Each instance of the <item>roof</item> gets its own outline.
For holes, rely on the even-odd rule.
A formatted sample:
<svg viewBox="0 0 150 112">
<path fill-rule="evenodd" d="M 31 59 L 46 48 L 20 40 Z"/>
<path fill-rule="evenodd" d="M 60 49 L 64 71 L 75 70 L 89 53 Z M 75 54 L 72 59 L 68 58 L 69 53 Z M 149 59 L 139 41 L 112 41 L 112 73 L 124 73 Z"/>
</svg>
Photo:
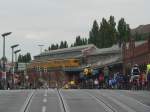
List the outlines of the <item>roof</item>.
<svg viewBox="0 0 150 112">
<path fill-rule="evenodd" d="M 101 55 L 112 53 L 121 53 L 121 48 L 118 47 L 118 45 L 113 45 L 112 47 L 106 48 L 102 48 L 100 49 L 95 46 L 96 45 L 90 44 L 89 45 L 85 45 L 74 47 L 61 49 L 49 51 L 43 53 L 39 55 L 36 56 L 40 56 L 44 58 L 41 58 L 42 61 L 43 59 L 47 60 L 48 58 L 53 59 L 59 59 L 74 58 L 79 58 L 84 56 L 82 55 L 96 55 L 103 54 Z M 92 48 L 94 47 L 94 49 L 90 49 Z M 43 57 L 45 56 L 45 58 Z M 70 54 L 67 54 L 68 53 Z"/>
<path fill-rule="evenodd" d="M 95 47 L 96 49 L 96 46 L 92 44 L 87 44 L 89 45 L 85 45 L 73 47 L 60 49 L 48 51 L 46 51 L 39 55 L 50 54 L 52 54 L 55 53 L 53 54 L 58 53 L 62 53 L 76 51 L 81 51 L 86 48 Z"/>
<path fill-rule="evenodd" d="M 113 45 L 113 46 L 108 48 L 96 49 L 97 50 L 90 55 L 93 55 L 101 54 L 114 53 L 121 53 L 121 48 L 118 47 L 118 45 Z"/>
<path fill-rule="evenodd" d="M 122 60 L 120 56 L 116 56 L 114 57 L 103 61 L 99 61 L 93 65 L 91 66 L 100 67 L 104 67 L 106 65 L 111 65 L 115 64 L 122 63 Z"/>
<path fill-rule="evenodd" d="M 136 47 L 143 44 L 147 42 L 146 40 L 142 41 L 135 41 L 135 47 Z M 127 49 L 129 47 L 129 43 L 130 42 L 126 43 Z"/>
</svg>

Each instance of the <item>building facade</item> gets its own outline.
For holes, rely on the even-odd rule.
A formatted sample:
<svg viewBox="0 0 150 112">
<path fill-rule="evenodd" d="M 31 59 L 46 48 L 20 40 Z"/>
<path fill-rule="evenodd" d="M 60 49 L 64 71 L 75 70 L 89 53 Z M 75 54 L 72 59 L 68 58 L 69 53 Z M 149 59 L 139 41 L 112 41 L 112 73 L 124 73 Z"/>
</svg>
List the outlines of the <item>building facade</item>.
<svg viewBox="0 0 150 112">
<path fill-rule="evenodd" d="M 93 69 L 103 69 L 104 66 L 111 66 L 113 65 L 122 63 L 121 54 L 121 48 L 120 48 L 116 45 L 113 46 L 109 48 L 99 49 L 94 45 L 90 44 L 91 45 L 87 45 L 81 46 L 68 48 L 55 50 L 49 51 L 44 52 L 34 57 L 34 59 L 28 67 L 29 68 L 28 71 L 30 75 L 29 78 L 31 81 L 29 82 L 33 83 L 34 82 L 35 83 L 31 85 L 38 85 L 37 83 L 37 79 L 39 79 L 41 77 L 45 79 L 48 83 L 49 87 L 61 87 L 66 83 L 67 83 L 73 80 L 77 83 L 79 83 L 81 75 L 80 73 L 82 72 L 85 67 L 89 66 Z"/>
<path fill-rule="evenodd" d="M 135 64 L 139 64 L 137 65 L 143 66 L 148 65 L 146 64 L 150 63 L 150 39 L 146 41 L 145 41 L 140 44 L 136 45 L 136 42 L 134 40 L 130 40 L 129 45 L 128 45 L 124 43 L 123 48 L 123 57 L 124 67 L 124 71 L 128 71 L 126 69 L 133 66 Z M 142 69 L 147 69 L 145 68 L 144 68 Z"/>
</svg>

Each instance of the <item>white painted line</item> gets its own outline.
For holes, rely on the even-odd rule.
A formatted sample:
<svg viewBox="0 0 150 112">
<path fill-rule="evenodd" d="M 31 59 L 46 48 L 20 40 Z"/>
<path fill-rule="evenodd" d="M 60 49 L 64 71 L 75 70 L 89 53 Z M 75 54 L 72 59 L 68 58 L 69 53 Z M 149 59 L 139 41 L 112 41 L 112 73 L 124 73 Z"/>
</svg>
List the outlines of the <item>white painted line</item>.
<svg viewBox="0 0 150 112">
<path fill-rule="evenodd" d="M 47 90 L 45 90 L 44 97 L 47 97 Z"/>
<path fill-rule="evenodd" d="M 46 112 L 46 106 L 43 106 L 42 108 L 42 112 Z"/>
<path fill-rule="evenodd" d="M 46 97 L 45 99 L 44 97 L 43 102 L 46 103 L 47 101 Z"/>
</svg>

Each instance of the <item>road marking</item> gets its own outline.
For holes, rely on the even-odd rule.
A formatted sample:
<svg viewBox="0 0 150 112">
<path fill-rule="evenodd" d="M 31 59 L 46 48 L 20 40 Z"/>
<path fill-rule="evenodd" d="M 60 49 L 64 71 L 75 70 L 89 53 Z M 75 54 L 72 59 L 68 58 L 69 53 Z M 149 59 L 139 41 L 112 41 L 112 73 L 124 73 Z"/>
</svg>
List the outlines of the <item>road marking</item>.
<svg viewBox="0 0 150 112">
<path fill-rule="evenodd" d="M 47 97 L 47 90 L 45 90 L 44 97 Z"/>
<path fill-rule="evenodd" d="M 45 99 L 44 97 L 43 102 L 46 103 L 47 101 L 46 97 Z"/>
<path fill-rule="evenodd" d="M 46 112 L 46 106 L 43 106 L 42 108 L 42 112 Z"/>
</svg>

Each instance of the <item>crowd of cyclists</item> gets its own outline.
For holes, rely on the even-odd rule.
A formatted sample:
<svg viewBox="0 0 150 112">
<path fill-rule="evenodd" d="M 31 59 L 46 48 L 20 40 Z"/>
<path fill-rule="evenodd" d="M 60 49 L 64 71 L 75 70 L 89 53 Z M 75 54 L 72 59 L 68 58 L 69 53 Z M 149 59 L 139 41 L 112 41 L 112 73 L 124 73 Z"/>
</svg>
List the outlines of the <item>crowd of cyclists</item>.
<svg viewBox="0 0 150 112">
<path fill-rule="evenodd" d="M 129 74 L 124 75 L 122 72 L 117 72 L 113 74 L 109 74 L 109 71 L 107 67 L 104 68 L 103 72 L 101 72 L 97 78 L 86 80 L 85 83 L 84 87 L 81 88 L 94 88 L 96 89 L 101 88 L 99 89 L 103 88 L 120 89 L 125 89 L 142 90 L 150 90 L 150 64 L 147 65 L 147 69 L 145 70 L 140 69 L 140 68 L 136 63 L 131 69 Z"/>
</svg>

